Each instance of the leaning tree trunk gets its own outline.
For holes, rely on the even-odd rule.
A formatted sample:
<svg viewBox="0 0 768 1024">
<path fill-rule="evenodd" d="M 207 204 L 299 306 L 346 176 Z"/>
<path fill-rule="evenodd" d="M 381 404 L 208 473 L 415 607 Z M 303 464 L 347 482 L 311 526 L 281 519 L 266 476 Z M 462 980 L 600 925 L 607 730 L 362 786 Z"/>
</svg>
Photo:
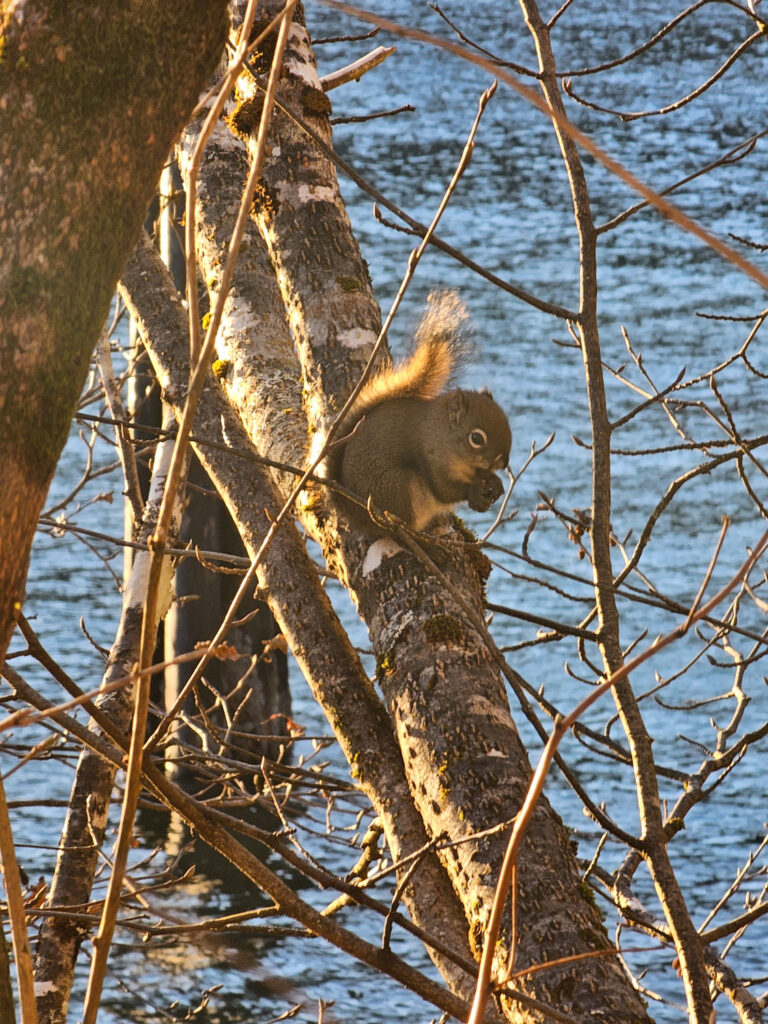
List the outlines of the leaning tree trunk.
<svg viewBox="0 0 768 1024">
<path fill-rule="evenodd" d="M 468 998 L 473 983 L 464 966 L 439 951 L 446 947 L 461 959 L 468 959 L 466 928 L 461 909 L 433 852 L 425 850 L 428 840 L 420 817 L 409 800 L 407 781 L 388 718 L 318 578 L 315 567 L 294 525 L 286 522 L 265 552 L 258 574 L 259 590 L 264 593 L 297 661 L 336 734 L 358 783 L 369 797 L 382 823 L 395 863 L 422 852 L 417 872 L 410 876 L 402 897 L 414 921 L 436 941 L 430 952 L 453 991 Z M 213 382 L 203 393 L 194 433 L 208 443 L 193 446 L 224 500 L 251 555 L 259 549 L 270 517 L 276 516 L 281 498 L 267 468 L 248 459 L 250 446 L 237 421 L 236 415 Z M 145 238 L 128 263 L 121 282 L 121 291 L 138 321 L 165 395 L 180 417 L 186 384 L 188 348 L 184 316 L 172 300 L 172 286 L 151 243 Z M 253 376 L 265 352 L 262 380 L 278 387 L 281 375 L 269 358 L 274 355 L 274 319 L 261 317 L 251 308 L 250 356 Z M 236 278 L 233 295 L 239 311 L 238 324 L 254 302 L 261 303 L 262 293 L 247 272 L 239 283 L 247 290 L 240 292 Z M 264 444 L 269 444 L 269 435 L 255 409 L 249 432 Z M 287 339 L 285 367 L 291 363 L 290 345 Z M 243 350 L 232 358 L 246 358 Z"/>
<path fill-rule="evenodd" d="M 428 836 L 458 841 L 441 854 L 442 867 L 463 906 L 471 947 L 479 954 L 507 835 L 496 827 L 512 819 L 520 807 L 530 778 L 530 767 L 510 713 L 495 654 L 484 627 L 482 607 L 483 557 L 458 535 L 454 557 L 448 559 L 442 578 L 428 571 L 406 551 L 389 541 L 365 542 L 362 538 L 314 523 L 329 561 L 349 588 L 369 628 L 380 668 L 379 676 L 410 788 L 409 804 L 416 810 Z M 366 269 L 350 229 L 327 148 L 330 144 L 327 110 L 304 27 L 294 23 L 278 94 L 281 108 L 275 113 L 255 216 L 275 270 L 301 362 L 310 433 L 330 421 L 365 363 L 380 322 Z M 610 947 L 596 908 L 583 892 L 579 873 L 563 824 L 545 801 L 540 802 L 519 860 L 517 969 Z M 598 956 L 522 978 L 523 999 L 510 999 L 505 1008 L 510 1020 L 532 1019 L 524 996 L 538 998 L 579 1020 L 647 1021 L 646 1011 L 615 958 Z M 251 143 L 261 105 L 258 65 L 255 78 L 240 76 L 239 104 L 229 123 Z M 272 430 L 253 432 L 254 415 L 237 405 L 256 447 L 278 432 L 280 420 L 272 420 Z M 237 403 L 236 363 L 228 358 L 222 385 Z M 273 0 L 258 9 L 263 26 L 281 5 Z M 506 934 L 499 945 L 499 964 L 507 961 L 510 938 Z"/>
<path fill-rule="evenodd" d="M 0 658 L 4 655 L 21 605 L 35 524 L 66 437 L 91 356 L 121 270 L 137 238 L 146 209 L 170 146 L 190 113 L 224 43 L 226 0 L 181 0 L 173 4 L 142 0 L 127 6 L 95 0 L 75 5 L 54 5 L 41 0 L 4 2 L 0 19 L 0 241 L 0 351 L 0 462 L 4 471 L 0 508 Z"/>
</svg>

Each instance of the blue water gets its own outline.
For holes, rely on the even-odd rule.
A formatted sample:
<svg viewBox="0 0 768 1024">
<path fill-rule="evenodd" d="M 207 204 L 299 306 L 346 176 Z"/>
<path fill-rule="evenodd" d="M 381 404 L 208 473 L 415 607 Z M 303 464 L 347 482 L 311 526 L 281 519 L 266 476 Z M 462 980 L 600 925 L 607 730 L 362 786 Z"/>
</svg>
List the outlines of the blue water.
<svg viewBox="0 0 768 1024">
<path fill-rule="evenodd" d="M 517 557 L 543 490 L 565 513 L 590 506 L 590 454 L 572 439 L 590 440 L 579 351 L 553 343 L 569 341 L 564 323 L 528 307 L 440 253 L 429 252 L 421 262 L 392 335 L 393 348 L 402 351 L 430 289 L 457 286 L 469 305 L 477 336 L 478 357 L 466 376 L 469 385 L 489 385 L 510 415 L 514 431 L 513 470 L 554 431 L 554 443 L 520 478 L 511 503 L 517 514 L 493 538 L 513 553 L 501 553 L 489 589 L 492 601 L 576 624 L 590 607 L 589 568 L 554 517 L 542 510 L 528 547 L 533 557 L 579 576 L 567 596 L 526 581 L 534 572 Z M 173 998 L 193 1007 L 204 990 L 221 985 L 197 1020 L 218 1024 L 266 1021 L 302 1001 L 296 1021 L 318 1020 L 317 999 L 333 1000 L 325 1020 L 424 1020 L 436 1015 L 416 998 L 354 965 L 317 941 L 268 937 L 207 940 L 149 951 L 138 936 L 122 931 L 112 959 L 104 1022 L 159 1020 Z M 669 386 L 684 366 L 688 377 L 705 373 L 740 346 L 751 325 L 696 315 L 754 316 L 765 304 L 765 293 L 738 270 L 655 214 L 645 210 L 602 238 L 600 249 L 600 327 L 605 362 L 643 386 L 622 339 L 623 325 L 657 388 Z M 494 273 L 550 302 L 574 308 L 578 301 L 577 249 L 567 182 L 548 122 L 502 84 L 483 118 L 470 165 L 439 228 L 440 235 Z M 427 46 L 381 34 L 374 43 L 343 42 L 317 47 L 321 75 L 381 43 L 397 45 L 397 55 L 360 81 L 331 93 L 335 117 L 412 104 L 416 112 L 334 129 L 338 152 L 409 215 L 428 223 L 458 160 L 489 73 Z M 569 116 L 639 177 L 659 188 L 682 178 L 768 125 L 765 77 L 766 39 L 762 39 L 708 93 L 671 115 L 625 122 L 567 103 Z M 97 643 L 109 647 L 119 612 L 119 594 L 108 567 L 95 561 L 71 535 L 54 538 L 40 532 L 29 580 L 27 608 L 50 651 L 84 688 L 98 683 L 101 659 L 80 632 L 79 618 Z M 685 604 L 697 590 L 725 513 L 733 520 L 714 579 L 724 582 L 765 527 L 730 463 L 688 485 L 660 519 L 640 566 L 658 589 Z M 766 740 L 761 740 L 720 788 L 692 814 L 671 848 L 696 920 L 700 921 L 764 834 Z M 575 91 L 601 106 L 648 111 L 680 98 L 709 76 L 749 32 L 746 17 L 732 6 L 710 3 L 649 54 L 603 75 L 573 78 Z M 642 703 L 659 761 L 678 770 L 696 769 L 703 754 L 687 738 L 712 745 L 711 716 L 723 725 L 734 710 L 728 699 L 683 712 L 686 701 L 729 693 L 733 661 L 721 650 L 704 657 L 660 694 L 672 711 L 649 698 Z M 614 58 L 646 39 L 683 4 L 576 2 L 552 32 L 559 67 L 572 71 Z M 750 157 L 693 181 L 674 196 L 684 210 L 722 238 L 731 233 L 768 243 L 765 139 Z M 681 450 L 614 458 L 614 530 L 630 550 L 667 483 L 698 462 L 699 455 Z M 344 180 L 342 189 L 384 312 L 397 291 L 414 240 L 379 225 L 371 216 L 371 200 Z M 444 8 L 471 37 L 507 59 L 534 65 L 533 47 L 516 5 L 454 4 Z M 589 677 L 571 641 L 524 647 L 509 654 L 513 666 L 565 710 L 587 692 L 562 666 Z M 193 919 L 259 904 L 236 879 L 203 870 L 185 888 L 152 897 L 153 906 Z M 569 740 L 564 746 L 586 786 L 624 828 L 637 828 L 637 809 L 630 773 Z M 64 808 L 49 807 L 15 813 L 14 823 L 30 876 L 51 874 L 57 839 Z M 744 437 L 761 434 L 767 421 L 765 383 L 736 366 L 719 381 Z M 69 792 L 71 758 L 26 765 L 7 782 L 12 799 L 41 790 L 63 802 Z M 634 966 L 651 965 L 647 983 L 674 1005 L 651 1007 L 657 1021 L 680 1021 L 683 996 L 668 953 L 631 956 Z M 584 160 L 597 223 L 615 216 L 637 198 L 590 158 Z M 635 419 L 614 437 L 621 449 L 651 449 L 679 443 L 666 416 L 657 410 Z M 121 528 L 120 476 L 116 472 L 99 479 L 94 490 L 113 493 L 82 512 L 80 522 L 116 534 Z M 669 629 L 677 621 L 666 612 L 621 600 L 623 644 Z M 729 961 L 742 976 L 764 976 L 768 929 L 765 918 L 738 943 Z M 548 791 L 590 858 L 598 835 L 560 779 L 552 776 Z M 691 639 L 634 675 L 636 693 L 654 688 L 655 672 L 678 673 L 699 648 Z M 384 14 L 449 39 L 452 32 L 426 5 L 390 0 Z M 749 667 L 742 682 L 750 701 L 739 731 L 757 728 L 768 715 L 761 662 Z M 348 853 L 323 838 L 323 810 L 313 807 L 303 823 L 317 832 L 301 836 L 312 850 L 345 872 L 352 863 Z M 293 673 L 294 714 L 314 736 L 330 732 L 297 673 Z M 306 13 L 316 37 L 359 31 L 348 19 L 311 2 Z M 68 492 L 82 469 L 83 443 L 72 436 L 50 499 Z M 534 639 L 537 627 L 497 615 L 493 631 L 498 644 L 516 647 Z M 723 439 L 723 431 L 700 406 L 680 410 L 680 421 L 698 438 Z M 637 394 L 608 377 L 609 414 L 614 420 L 635 406 Z M 147 821 L 137 862 L 159 843 L 158 863 L 175 851 L 174 839 L 154 834 Z M 377 943 L 381 923 L 344 910 L 342 919 Z M 361 646 L 367 639 L 344 595 L 336 593 L 344 620 Z M 613 709 L 609 698 L 587 715 L 588 724 L 602 730 Z M 412 964 L 431 970 L 419 944 L 397 939 Z M 753 366 L 768 373 L 765 343 L 759 336 L 750 351 Z M 682 397 L 717 407 L 706 381 Z M 765 474 L 750 468 L 750 482 L 762 502 L 768 497 Z M 758 861 L 746 890 L 756 895 L 764 882 L 765 861 Z M 317 756 L 347 777 L 339 753 L 330 747 Z M 743 623 L 760 631 L 764 613 L 744 606 Z M 636 892 L 653 906 L 652 885 L 641 871 Z M 675 801 L 678 784 L 662 781 L 662 798 Z M 52 692 L 45 678 L 25 665 L 29 680 Z M 296 989 L 276 994 L 276 979 L 288 976 Z M 649 946 L 649 940 L 624 932 L 624 944 Z M 737 1019 L 721 998 L 718 1020 Z M 609 845 L 603 863 L 613 865 L 621 852 Z M 765 254 L 741 249 L 765 269 Z M 327 897 L 307 890 L 305 896 L 321 907 Z M 733 641 L 742 656 L 750 651 L 749 640 Z M 522 724 L 534 758 L 540 748 Z M 739 896 L 721 920 L 742 910 Z M 480 530 L 489 518 L 468 517 Z"/>
</svg>

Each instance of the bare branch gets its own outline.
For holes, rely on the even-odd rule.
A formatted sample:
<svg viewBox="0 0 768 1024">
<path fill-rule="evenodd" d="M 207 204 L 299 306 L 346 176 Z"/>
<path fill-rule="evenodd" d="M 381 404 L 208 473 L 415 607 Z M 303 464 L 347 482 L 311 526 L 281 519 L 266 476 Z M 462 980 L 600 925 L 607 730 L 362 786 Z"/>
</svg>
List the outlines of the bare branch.
<svg viewBox="0 0 768 1024">
<path fill-rule="evenodd" d="M 380 64 L 390 56 L 396 52 L 396 48 L 380 46 L 347 66 L 324 76 L 320 80 L 323 90 L 327 92 L 351 81 L 358 81 L 362 75 Z"/>
</svg>

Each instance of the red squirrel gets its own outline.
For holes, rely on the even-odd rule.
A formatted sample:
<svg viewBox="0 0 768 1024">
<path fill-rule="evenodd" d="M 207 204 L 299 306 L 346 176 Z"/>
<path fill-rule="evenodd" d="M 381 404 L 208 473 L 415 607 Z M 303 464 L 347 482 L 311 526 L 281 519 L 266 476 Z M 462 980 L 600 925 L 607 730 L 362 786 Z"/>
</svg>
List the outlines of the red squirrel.
<svg viewBox="0 0 768 1024">
<path fill-rule="evenodd" d="M 433 524 L 436 518 L 464 500 L 476 511 L 486 511 L 504 492 L 503 484 L 494 471 L 508 466 L 512 435 L 506 415 L 488 391 L 444 390 L 466 353 L 460 330 L 468 315 L 462 302 L 454 291 L 430 294 L 428 306 L 416 333 L 416 348 L 410 357 L 397 365 L 379 370 L 365 385 L 339 425 L 338 440 L 325 460 L 325 474 L 379 510 L 392 513 L 413 529 L 422 530 Z M 355 520 L 364 515 L 345 503 Z"/>
</svg>

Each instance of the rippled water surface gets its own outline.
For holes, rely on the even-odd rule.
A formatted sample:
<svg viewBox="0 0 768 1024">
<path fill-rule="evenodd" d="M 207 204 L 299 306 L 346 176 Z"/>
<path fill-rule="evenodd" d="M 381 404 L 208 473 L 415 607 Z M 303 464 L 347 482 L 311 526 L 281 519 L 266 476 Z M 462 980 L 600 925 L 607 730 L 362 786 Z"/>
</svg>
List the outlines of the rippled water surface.
<svg viewBox="0 0 768 1024">
<path fill-rule="evenodd" d="M 553 445 L 523 476 L 513 498 L 519 513 L 496 538 L 519 553 L 542 489 L 566 512 L 590 506 L 590 453 L 572 438 L 590 439 L 581 360 L 563 323 L 504 293 L 443 254 L 429 252 L 419 269 L 393 334 L 393 347 L 402 348 L 428 292 L 437 285 L 459 287 L 470 308 L 477 335 L 478 358 L 467 374 L 470 384 L 490 386 L 511 417 L 515 439 L 513 467 L 554 431 Z M 103 1022 L 165 1020 L 146 998 L 194 1006 L 203 990 L 222 986 L 197 1019 L 214 1024 L 266 1021 L 296 1002 L 308 1000 L 297 1021 L 317 1020 L 316 999 L 335 1001 L 325 1020 L 430 1020 L 430 1008 L 314 941 L 267 938 L 194 942 L 145 955 L 140 936 L 119 935 Z M 600 321 L 605 362 L 614 368 L 629 362 L 622 326 L 658 387 L 669 386 L 684 366 L 689 377 L 707 370 L 738 348 L 750 327 L 742 321 L 708 319 L 709 315 L 754 316 L 766 301 L 758 286 L 702 244 L 646 210 L 602 237 L 600 252 Z M 471 164 L 439 228 L 441 236 L 494 274 L 552 303 L 575 309 L 578 303 L 578 252 L 568 183 L 548 121 L 502 83 L 481 123 Z M 337 151 L 390 199 L 420 221 L 429 221 L 458 160 L 489 72 L 425 45 L 381 34 L 374 43 L 340 42 L 317 47 L 321 75 L 348 62 L 373 45 L 395 43 L 397 54 L 368 76 L 331 94 L 336 118 L 412 104 L 415 112 L 335 128 Z M 637 176 L 659 189 L 692 173 L 768 125 L 765 38 L 698 100 L 667 116 L 625 121 L 568 102 L 568 115 Z M 119 596 L 109 570 L 86 556 L 79 540 L 40 535 L 30 574 L 27 607 L 48 647 L 84 688 L 98 682 L 101 662 L 83 643 L 79 618 L 97 643 L 109 646 L 119 612 Z M 641 112 L 674 103 L 706 80 L 749 33 L 747 18 L 733 6 L 708 4 L 655 49 L 600 76 L 572 77 L 574 91 L 597 106 Z M 733 518 L 718 579 L 734 568 L 763 525 L 729 464 L 692 484 L 661 519 L 642 564 L 656 586 L 687 601 L 695 593 L 725 512 Z M 764 834 L 766 743 L 695 814 L 673 854 L 699 919 L 735 871 L 734 840 L 743 855 Z M 618 57 L 648 38 L 683 6 L 670 2 L 621 4 L 574 0 L 551 34 L 559 68 L 570 73 Z M 698 178 L 675 195 L 680 207 L 722 238 L 731 233 L 768 243 L 765 141 L 747 159 Z M 668 483 L 697 461 L 678 451 L 614 460 L 614 526 L 617 537 L 636 536 Z M 384 312 L 395 295 L 413 240 L 374 221 L 369 197 L 344 180 L 342 189 Z M 517 5 L 454 3 L 443 8 L 471 37 L 505 59 L 533 67 L 535 52 Z M 55 842 L 70 784 L 70 771 L 53 761 L 28 765 L 8 780 L 12 798 L 43 788 L 52 804 L 14 817 L 20 843 Z M 253 896 L 235 877 L 202 870 L 183 891 L 154 897 L 170 913 L 204 917 L 253 905 Z M 698 766 L 702 751 L 680 739 L 681 733 L 712 739 L 706 722 L 719 706 L 685 717 L 648 702 L 646 712 L 659 757 L 681 769 Z M 564 656 L 579 664 L 576 647 L 528 647 L 510 656 L 517 670 L 567 708 L 583 694 L 583 686 L 563 672 Z M 574 764 L 621 824 L 633 829 L 637 815 L 632 779 L 579 747 L 568 746 Z M 496 571 L 489 586 L 492 601 L 575 623 L 589 606 Z M 733 370 L 721 382 L 744 436 L 761 434 L 767 421 L 765 381 Z M 589 569 L 554 518 L 542 514 L 530 550 L 542 562 L 558 561 L 583 580 L 572 593 L 587 602 Z M 638 198 L 590 157 L 584 160 L 597 223 L 610 220 Z M 730 673 L 703 659 L 666 696 L 671 705 L 729 689 Z M 615 436 L 620 449 L 646 449 L 674 443 L 668 419 L 658 411 L 637 419 Z M 114 501 L 99 500 L 80 522 L 111 533 L 121 531 L 120 479 L 113 473 L 96 482 Z M 376 8 L 390 17 L 452 40 L 450 28 L 425 4 L 393 0 Z M 581 854 L 588 856 L 597 837 L 557 778 L 548 790 L 569 824 L 581 831 Z M 625 608 L 624 643 L 647 631 L 650 636 L 670 622 L 651 607 Z M 294 714 L 315 735 L 329 732 L 298 674 L 293 672 Z M 348 34 L 353 22 L 310 1 L 306 13 L 315 37 Z M 50 499 L 66 494 L 82 469 L 83 444 L 72 437 Z M 764 976 L 768 930 L 759 924 L 740 953 L 743 970 Z M 144 814 L 137 861 L 158 843 L 170 854 L 179 843 Z M 494 629 L 497 642 L 513 646 L 533 637 L 537 627 L 499 616 Z M 636 393 L 608 377 L 609 415 L 616 420 L 639 401 Z M 34 848 L 24 863 L 30 876 L 50 875 L 56 852 Z M 680 413 L 697 436 L 724 436 L 700 408 Z M 758 724 L 768 713 L 765 687 L 754 675 L 748 721 Z M 415 965 L 431 971 L 421 947 L 407 943 L 399 947 Z M 659 672 L 683 667 L 686 653 L 677 650 L 658 662 Z M 367 640 L 353 613 L 340 598 L 345 620 L 361 644 Z M 768 356 L 759 338 L 751 357 L 756 369 L 768 373 Z M 676 977 L 667 964 L 663 994 L 680 1001 Z M 750 475 L 759 499 L 768 496 L 764 477 L 757 470 Z M 633 680 L 638 692 L 654 685 L 650 667 Z M 657 1020 L 682 1020 L 680 1010 L 659 1008 Z M 647 964 L 667 963 L 668 954 L 648 954 Z M 347 770 L 333 750 L 328 756 L 344 778 Z M 736 1020 L 729 1007 L 718 1005 L 721 1020 Z M 281 991 L 284 976 L 295 979 L 295 991 Z M 764 268 L 765 256 L 754 250 L 743 250 Z M 602 707 L 591 714 L 599 728 L 607 713 Z M 365 936 L 380 941 L 375 922 Z"/>
</svg>

